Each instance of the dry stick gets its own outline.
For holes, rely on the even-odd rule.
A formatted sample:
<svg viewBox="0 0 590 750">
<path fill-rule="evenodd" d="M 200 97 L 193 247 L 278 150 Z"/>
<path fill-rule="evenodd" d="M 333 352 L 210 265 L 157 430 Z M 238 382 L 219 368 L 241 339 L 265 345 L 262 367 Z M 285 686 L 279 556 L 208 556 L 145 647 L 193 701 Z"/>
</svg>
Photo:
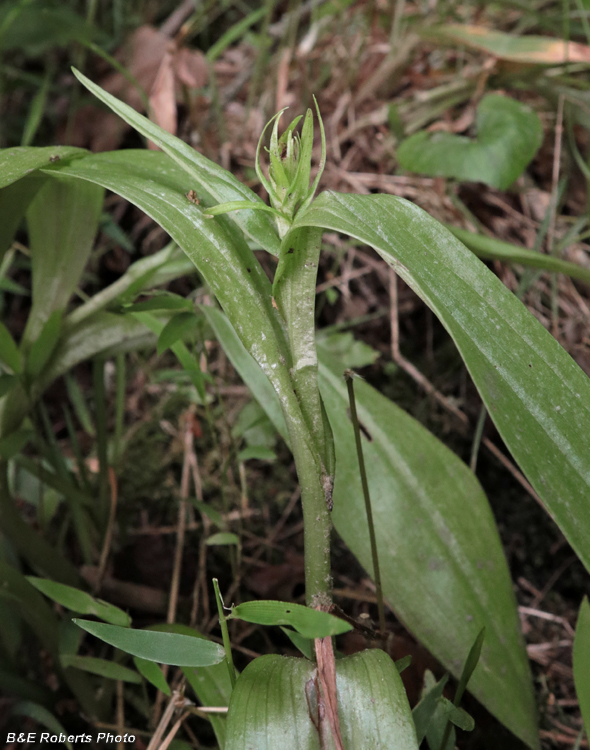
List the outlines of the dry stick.
<svg viewBox="0 0 590 750">
<path fill-rule="evenodd" d="M 351 415 L 351 419 L 353 426 L 358 460 L 369 532 L 374 576 L 378 604 L 379 626 L 385 645 L 386 639 L 386 629 L 382 588 L 378 555 L 372 509 L 362 445 L 354 391 L 353 374 L 350 370 L 346 370 L 344 375 L 348 390 Z"/>
<path fill-rule="evenodd" d="M 172 624 L 175 618 L 178 601 L 179 586 L 186 528 L 186 515 L 190 478 L 190 454 L 193 442 L 192 418 L 187 412 L 184 437 L 184 456 L 181 483 L 181 496 L 179 506 L 177 525 L 177 537 L 171 582 L 169 604 L 168 603 L 167 623 Z M 158 690 L 154 707 L 154 724 L 158 719 L 164 697 L 162 692 Z M 166 679 L 169 669 L 169 665 L 163 665 L 162 670 Z"/>
<path fill-rule="evenodd" d="M 96 579 L 93 589 L 94 595 L 98 594 L 101 588 L 108 560 L 109 553 L 114 533 L 118 495 L 117 479 L 113 468 L 109 466 L 108 472 L 111 494 L 111 500 L 109 517 L 100 558 Z"/>
<path fill-rule="evenodd" d="M 123 681 L 118 680 L 116 684 L 117 710 L 117 734 L 124 737 L 125 722 L 124 711 L 124 696 L 123 687 L 124 689 Z M 125 750 L 124 742 L 122 741 L 118 743 L 118 750 Z"/>
<path fill-rule="evenodd" d="M 564 100 L 564 95 L 560 94 L 558 101 L 558 107 L 555 131 L 554 160 L 553 158 L 552 180 L 551 218 L 547 233 L 547 250 L 548 254 L 553 254 L 553 248 L 557 215 L 558 187 L 560 169 L 563 128 Z M 556 339 L 558 335 L 558 308 L 556 301 L 558 292 L 557 283 L 557 274 L 551 274 L 552 298 L 552 334 Z"/>
<path fill-rule="evenodd" d="M 148 745 L 147 750 L 155 750 L 160 746 L 160 742 L 177 707 L 179 703 L 179 699 L 182 700 L 178 692 L 174 692 L 171 697 L 168 704 Z"/>
</svg>

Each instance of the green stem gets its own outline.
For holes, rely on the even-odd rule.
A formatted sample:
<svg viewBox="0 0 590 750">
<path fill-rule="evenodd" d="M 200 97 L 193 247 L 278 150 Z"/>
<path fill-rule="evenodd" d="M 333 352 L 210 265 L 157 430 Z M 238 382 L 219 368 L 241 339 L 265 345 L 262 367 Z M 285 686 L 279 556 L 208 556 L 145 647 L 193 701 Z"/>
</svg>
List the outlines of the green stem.
<svg viewBox="0 0 590 750">
<path fill-rule="evenodd" d="M 322 231 L 305 229 L 287 233 L 282 243 L 280 260 L 273 287 L 273 294 L 280 312 L 287 326 L 292 363 L 290 372 L 293 393 L 299 408 L 293 409 L 288 403 L 284 411 L 291 438 L 292 448 L 302 493 L 304 524 L 306 586 L 306 600 L 311 607 L 326 608 L 331 604 L 330 548 L 332 487 L 334 470 L 334 450 L 332 434 L 321 400 L 318 384 L 318 368 L 315 341 L 315 288 Z"/>
<path fill-rule="evenodd" d="M 226 663 L 228 668 L 232 689 L 235 685 L 236 680 L 235 671 L 231 649 L 231 646 L 227 624 L 226 617 L 223 610 L 223 604 L 219 588 L 218 579 L 214 577 L 213 583 L 218 610 L 220 626 L 221 627 L 223 643 L 226 655 Z"/>
<path fill-rule="evenodd" d="M 353 426 L 360 473 L 369 532 L 375 584 L 378 605 L 379 627 L 383 638 L 385 638 L 386 629 L 382 588 L 378 555 L 370 495 L 368 484 L 361 439 L 359 422 L 356 407 L 353 380 L 353 374 L 350 370 L 346 370 L 344 375 L 348 390 L 351 415 L 351 419 Z"/>
</svg>

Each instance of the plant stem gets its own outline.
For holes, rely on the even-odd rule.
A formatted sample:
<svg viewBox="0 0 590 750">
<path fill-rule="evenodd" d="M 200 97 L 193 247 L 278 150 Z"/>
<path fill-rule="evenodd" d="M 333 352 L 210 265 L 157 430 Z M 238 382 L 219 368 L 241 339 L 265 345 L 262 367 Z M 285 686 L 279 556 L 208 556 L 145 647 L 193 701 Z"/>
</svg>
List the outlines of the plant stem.
<svg viewBox="0 0 590 750">
<path fill-rule="evenodd" d="M 327 610 L 331 602 L 330 544 L 331 522 L 330 516 L 334 465 L 334 450 L 331 429 L 322 405 L 318 384 L 318 368 L 315 341 L 315 289 L 322 231 L 297 230 L 287 234 L 283 240 L 280 259 L 273 287 L 273 294 L 278 308 L 287 325 L 292 363 L 290 374 L 292 395 L 297 403 L 286 403 L 284 412 L 291 439 L 292 448 L 302 493 L 304 528 L 306 586 L 306 600 L 308 605 Z"/>
<path fill-rule="evenodd" d="M 231 649 L 231 645 L 229 635 L 226 619 L 223 609 L 223 604 L 219 588 L 218 579 L 213 577 L 213 583 L 218 610 L 220 626 L 221 627 L 223 643 L 226 655 L 226 663 L 228 668 L 232 689 L 235 685 L 236 680 L 235 671 Z"/>
<path fill-rule="evenodd" d="M 348 390 L 351 415 L 351 419 L 353 426 L 360 473 L 368 525 L 375 583 L 378 606 L 379 628 L 384 639 L 386 630 L 382 588 L 377 547 L 372 510 L 361 440 L 359 422 L 356 407 L 353 379 L 353 374 L 350 370 L 346 370 L 344 375 Z"/>
</svg>

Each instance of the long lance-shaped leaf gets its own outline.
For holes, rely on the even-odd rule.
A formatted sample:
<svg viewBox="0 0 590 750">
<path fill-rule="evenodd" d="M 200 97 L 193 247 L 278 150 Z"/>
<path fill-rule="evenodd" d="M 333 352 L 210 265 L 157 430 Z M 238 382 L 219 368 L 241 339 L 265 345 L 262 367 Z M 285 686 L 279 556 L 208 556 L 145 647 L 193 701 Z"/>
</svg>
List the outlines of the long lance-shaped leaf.
<svg viewBox="0 0 590 750">
<path fill-rule="evenodd" d="M 32 264 L 32 288 L 33 302 L 24 335 L 27 345 L 36 340 L 52 312 L 64 310 L 79 281 L 89 257 L 96 234 L 105 191 L 99 186 L 67 178 L 53 178 L 47 179 L 27 210 L 27 221 Z"/>
<path fill-rule="evenodd" d="M 235 235 L 229 236 L 225 229 L 228 220 L 222 217 L 213 220 L 204 218 L 202 209 L 192 203 L 186 196 L 186 179 L 183 171 L 167 155 L 155 152 L 127 150 L 115 153 L 97 154 L 63 167 L 58 167 L 60 173 L 97 183 L 121 195 L 136 205 L 161 225 L 189 256 L 218 299 L 246 346 L 265 370 L 271 381 L 277 381 L 277 374 L 288 375 L 288 371 L 279 358 L 288 363 L 289 353 L 279 316 L 272 306 L 270 283 L 253 253 L 244 241 L 238 242 Z"/>
<path fill-rule="evenodd" d="M 216 296 L 246 348 L 262 368 L 279 396 L 283 410 L 289 412 L 292 441 L 309 446 L 310 441 L 299 403 L 293 389 L 290 371 L 290 352 L 280 315 L 273 307 L 270 282 L 247 243 L 235 233 L 235 228 L 227 218 L 206 219 L 201 208 L 187 198 L 184 172 L 164 153 L 128 150 L 120 152 L 94 155 L 57 168 L 60 173 L 97 183 L 119 194 L 137 206 L 162 226 L 194 262 L 200 274 Z"/>
<path fill-rule="evenodd" d="M 87 153 L 85 150 L 72 147 L 48 147 L 44 148 L 28 147 L 18 147 L 0 150 L 0 260 L 9 247 L 30 203 L 47 178 L 45 175 L 41 175 L 37 170 L 57 160 Z"/>
<path fill-rule="evenodd" d="M 481 663 L 469 687 L 486 706 L 532 746 L 536 746 L 535 713 L 527 658 L 519 631 L 519 623 L 508 570 L 488 503 L 475 477 L 458 458 L 420 424 L 365 383 L 359 382 L 356 395 L 360 418 L 373 440 L 364 442 L 385 596 L 403 622 L 458 677 L 467 651 L 484 621 L 489 628 Z M 319 345 L 321 393 L 334 431 L 337 453 L 333 519 L 337 531 L 367 570 L 371 571 L 371 551 L 351 424 L 347 415 L 348 401 L 342 366 L 332 361 L 326 347 Z M 246 384 L 255 394 L 261 391 L 265 376 L 247 352 L 225 318 L 225 324 L 214 327 L 220 343 Z M 271 390 L 259 401 L 270 417 L 280 407 L 277 395 Z M 216 311 L 216 319 L 224 318 L 223 313 Z M 425 610 L 435 614 L 425 619 Z"/>
<path fill-rule="evenodd" d="M 480 662 L 469 688 L 488 709 L 533 748 L 536 744 L 536 723 L 531 678 L 509 572 L 487 499 L 473 474 L 448 448 L 405 412 L 360 379 L 355 386 L 359 419 L 369 438 L 362 438 L 372 505 L 384 595 L 400 619 L 448 669 L 458 676 L 467 651 L 485 623 L 488 636 Z M 351 421 L 347 414 L 348 398 L 341 368 L 320 351 L 322 395 L 335 437 L 336 459 L 333 520 L 336 530 L 366 569 L 372 573 L 372 554 Z"/>
<path fill-rule="evenodd" d="M 569 355 L 490 270 L 471 253 L 446 229 L 422 210 L 405 200 L 384 195 L 366 196 L 345 195 L 329 192 L 321 195 L 297 224 L 318 226 L 345 233 L 372 246 L 420 296 L 439 318 L 454 340 L 491 416 L 507 446 L 585 566 L 590 569 L 590 381 Z"/>
<path fill-rule="evenodd" d="M 191 178 L 184 178 L 185 192 L 196 188 L 200 198 L 209 197 L 213 199 L 212 203 L 224 203 L 236 201 L 247 201 L 257 204 L 263 203 L 259 197 L 230 173 L 204 156 L 180 139 L 172 135 L 99 87 L 79 72 L 74 70 L 76 76 L 86 88 L 136 130 L 156 144 L 176 162 Z M 232 218 L 241 229 L 264 249 L 278 256 L 280 244 L 275 225 L 271 218 L 262 211 L 253 211 L 243 210 L 232 214 Z"/>
<path fill-rule="evenodd" d="M 57 146 L 40 148 L 32 147 L 19 147 L 0 150 L 0 189 L 45 166 L 73 156 L 81 156 L 89 152 L 83 149 L 72 147 Z"/>
</svg>

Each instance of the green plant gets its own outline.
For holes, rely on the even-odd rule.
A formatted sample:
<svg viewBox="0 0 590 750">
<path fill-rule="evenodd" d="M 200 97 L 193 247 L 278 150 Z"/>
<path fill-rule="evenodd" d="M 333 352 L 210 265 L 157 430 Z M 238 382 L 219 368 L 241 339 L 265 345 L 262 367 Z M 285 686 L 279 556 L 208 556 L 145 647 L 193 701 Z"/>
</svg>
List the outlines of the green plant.
<svg viewBox="0 0 590 750">
<path fill-rule="evenodd" d="M 372 571 L 372 558 L 351 422 L 346 414 L 347 389 L 341 376 L 346 366 L 327 345 L 321 346 L 318 360 L 314 329 L 314 293 L 322 230 L 327 228 L 371 244 L 436 313 L 453 338 L 506 445 L 587 567 L 589 525 L 579 520 L 587 515 L 590 449 L 587 431 L 589 380 L 559 345 L 479 260 L 439 224 L 413 205 L 390 196 L 314 195 L 320 177 L 310 186 L 313 129 L 310 111 L 304 121 L 300 138 L 294 131 L 297 120 L 279 138 L 277 117 L 270 140 L 270 172 L 268 181 L 258 163 L 259 175 L 272 200 L 269 207 L 230 174 L 80 76 L 82 83 L 165 152 L 129 151 L 94 155 L 77 150 L 20 150 L 3 172 L 8 185 L 39 179 L 51 185 L 84 183 L 118 192 L 160 223 L 194 263 L 222 307 L 201 309 L 233 364 L 292 449 L 300 481 L 305 523 L 306 595 L 310 610 L 293 618 L 293 606 L 270 602 L 258 608 L 244 604 L 229 613 L 271 626 L 290 624 L 302 637 L 315 639 L 317 669 L 310 661 L 257 658 L 238 679 L 233 694 L 230 650 L 178 644 L 181 657 L 160 650 L 158 631 L 135 631 L 123 625 L 87 623 L 83 627 L 140 659 L 136 668 L 156 685 L 163 679 L 142 661 L 151 659 L 180 665 L 204 704 L 206 701 L 230 701 L 227 723 L 219 719 L 213 724 L 220 744 L 229 750 L 253 743 L 259 748 L 285 741 L 285 732 L 304 732 L 301 747 L 318 747 L 323 742 L 359 746 L 359 736 L 387 743 L 379 731 L 395 732 L 400 747 L 417 747 L 409 709 L 394 663 L 383 652 L 369 651 L 335 663 L 330 638 L 344 626 L 331 615 L 330 532 L 332 522 L 366 569 Z M 366 383 L 356 389 L 385 599 L 430 649 L 458 677 L 465 655 L 485 624 L 487 640 L 470 683 L 473 693 L 517 735 L 534 748 L 538 742 L 529 672 L 506 563 L 486 499 L 473 474 L 429 433 Z M 44 311 L 44 325 L 18 348 L 6 330 L 0 340 L 0 356 L 11 379 L 3 404 L 3 457 L 7 446 L 22 446 L 22 423 L 46 385 L 74 362 L 107 349 L 124 330 L 129 338 L 145 340 L 148 327 L 165 343 L 177 348 L 177 355 L 202 393 L 203 383 L 192 357 L 182 348 L 181 336 L 192 317 L 175 322 L 177 333 L 163 340 L 167 324 L 155 313 L 171 309 L 180 315 L 193 314 L 183 300 L 132 304 L 135 295 L 165 271 L 171 253 L 143 265 L 69 315 L 59 328 L 51 314 L 62 312 L 63 300 Z M 30 532 L 18 517 L 4 485 L 1 509 L 21 552 L 33 568 L 76 588 L 77 576 L 51 550 L 30 550 Z M 22 613 L 32 618 L 39 594 L 14 571 L 4 572 Z M 466 717 L 434 699 L 423 730 L 441 706 L 443 741 L 448 720 L 468 728 Z M 279 257 L 272 287 L 250 246 L 262 248 Z M 49 645 L 64 662 L 81 670 L 75 638 L 69 652 L 60 654 L 55 638 Z M 65 605 L 90 615 L 103 611 L 86 599 Z M 198 664 L 204 667 L 204 687 L 195 680 L 189 669 Z M 261 708 L 250 721 L 246 706 L 272 706 L 265 719 Z M 384 681 L 377 685 L 370 678 L 379 669 Z M 223 669 L 222 684 L 209 670 Z M 86 663 L 87 672 L 106 666 Z M 196 637 L 194 631 L 175 634 Z"/>
</svg>

